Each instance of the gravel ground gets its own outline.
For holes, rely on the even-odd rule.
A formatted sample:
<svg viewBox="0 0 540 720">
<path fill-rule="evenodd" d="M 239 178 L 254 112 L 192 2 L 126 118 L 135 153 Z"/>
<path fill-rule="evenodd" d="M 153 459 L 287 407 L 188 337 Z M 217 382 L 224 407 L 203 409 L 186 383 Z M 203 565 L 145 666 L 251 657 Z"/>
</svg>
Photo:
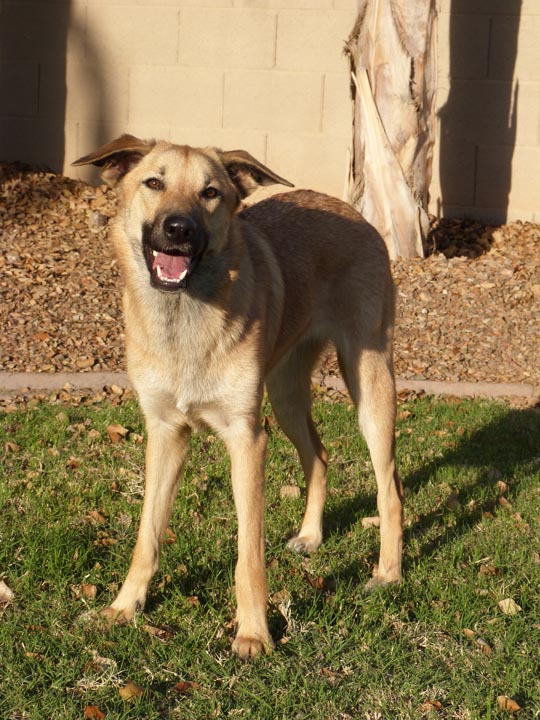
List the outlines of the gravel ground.
<svg viewBox="0 0 540 720">
<path fill-rule="evenodd" d="M 115 209 L 115 194 L 104 186 L 96 188 L 64 177 L 11 164 L 0 164 L 0 319 L 3 335 L 0 351 L 0 370 L 16 372 L 106 371 L 125 370 L 118 270 L 107 240 L 107 224 Z M 392 265 L 398 296 L 396 332 L 396 369 L 398 376 L 408 379 L 529 383 L 540 388 L 538 353 L 540 330 L 540 225 L 519 222 L 495 228 L 468 221 L 434 221 L 428 259 L 399 260 Z M 332 374 L 334 368 L 331 358 L 325 369 Z"/>
</svg>

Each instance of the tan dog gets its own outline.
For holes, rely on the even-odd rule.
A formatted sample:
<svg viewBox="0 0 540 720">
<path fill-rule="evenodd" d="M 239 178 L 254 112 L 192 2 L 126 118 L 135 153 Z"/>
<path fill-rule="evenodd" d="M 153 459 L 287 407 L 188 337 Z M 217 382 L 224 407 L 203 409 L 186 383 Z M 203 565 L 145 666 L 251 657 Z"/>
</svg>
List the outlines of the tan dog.
<svg viewBox="0 0 540 720">
<path fill-rule="evenodd" d="M 104 612 L 109 618 L 126 622 L 143 608 L 150 582 L 158 566 L 161 542 L 170 518 L 192 430 L 207 424 L 223 439 L 231 458 L 233 491 L 238 518 L 238 560 L 236 569 L 237 627 L 234 650 L 245 659 L 273 646 L 266 620 L 267 588 L 264 555 L 264 470 L 266 439 L 259 414 L 265 385 L 279 424 L 298 450 L 307 486 L 307 505 L 299 533 L 288 543 L 295 551 L 313 553 L 322 541 L 322 517 L 326 491 L 327 455 L 311 419 L 310 377 L 325 344 L 334 343 L 344 378 L 358 409 L 359 422 L 369 447 L 377 481 L 381 539 L 379 568 L 367 587 L 397 582 L 401 579 L 402 523 L 401 487 L 394 461 L 395 390 L 392 359 L 394 294 L 386 248 L 378 233 L 344 202 L 309 191 L 287 192 L 240 210 L 240 200 L 260 185 L 288 183 L 243 151 L 225 152 L 137 140 L 125 135 L 73 164 L 102 166 L 104 180 L 120 186 L 120 209 L 111 232 L 125 282 L 124 302 L 129 376 L 139 396 L 147 424 L 146 487 L 138 538 L 129 572 L 117 598 Z"/>
</svg>

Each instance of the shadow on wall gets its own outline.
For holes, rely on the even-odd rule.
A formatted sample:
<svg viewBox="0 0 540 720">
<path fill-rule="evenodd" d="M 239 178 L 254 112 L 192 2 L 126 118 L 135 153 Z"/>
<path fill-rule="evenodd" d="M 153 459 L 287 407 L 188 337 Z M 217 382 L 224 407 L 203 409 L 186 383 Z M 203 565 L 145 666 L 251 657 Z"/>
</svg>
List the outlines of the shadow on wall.
<svg viewBox="0 0 540 720">
<path fill-rule="evenodd" d="M 517 111 L 519 84 L 513 81 L 517 50 L 522 0 L 504 0 L 504 14 L 482 15 L 472 7 L 469 0 L 452 0 L 450 20 L 450 88 L 447 102 L 440 111 L 440 175 L 442 206 L 439 210 L 439 216 L 466 215 L 468 208 L 474 208 L 474 217 L 496 223 L 506 221 L 512 180 L 512 161 L 516 137 Z"/>
<path fill-rule="evenodd" d="M 100 60 L 93 48 L 80 16 L 74 17 L 71 11 L 71 0 L 58 0 L 54 2 L 22 2 L 18 0 L 2 0 L 0 13 L 0 161 L 19 161 L 61 172 L 65 163 L 69 163 L 76 151 L 72 140 L 67 158 L 65 127 L 67 113 L 74 114 L 76 109 L 68 108 L 68 87 L 69 69 L 67 65 L 68 49 L 73 62 L 81 67 L 84 80 L 84 92 L 94 108 L 93 129 L 96 146 L 104 141 L 103 119 L 107 116 L 107 99 L 104 95 L 104 86 Z M 72 131 L 78 133 L 78 124 Z"/>
</svg>

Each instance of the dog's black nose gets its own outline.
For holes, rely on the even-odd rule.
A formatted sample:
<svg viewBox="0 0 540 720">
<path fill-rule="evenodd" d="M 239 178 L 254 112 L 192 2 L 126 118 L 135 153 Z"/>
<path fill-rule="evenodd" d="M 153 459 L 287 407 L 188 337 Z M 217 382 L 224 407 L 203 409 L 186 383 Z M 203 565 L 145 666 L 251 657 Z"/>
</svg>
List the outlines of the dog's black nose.
<svg viewBox="0 0 540 720">
<path fill-rule="evenodd" d="M 194 238 L 197 231 L 197 225 L 191 218 L 183 216 L 169 216 L 164 221 L 163 225 L 164 233 L 171 242 L 184 242 Z"/>
</svg>

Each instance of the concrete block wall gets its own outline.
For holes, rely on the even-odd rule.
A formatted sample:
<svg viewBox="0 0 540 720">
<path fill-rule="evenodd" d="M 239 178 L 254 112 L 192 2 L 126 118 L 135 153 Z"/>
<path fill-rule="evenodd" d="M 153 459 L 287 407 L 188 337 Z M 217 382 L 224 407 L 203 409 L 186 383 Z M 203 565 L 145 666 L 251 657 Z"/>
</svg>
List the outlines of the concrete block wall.
<svg viewBox="0 0 540 720">
<path fill-rule="evenodd" d="M 196 145 L 216 145 L 225 149 L 244 148 L 299 186 L 309 186 L 340 196 L 344 194 L 351 141 L 351 111 L 347 62 L 341 50 L 356 17 L 357 0 L 2 0 L 0 11 L 0 158 L 42 164 L 89 180 L 89 171 L 70 169 L 70 161 L 124 132 Z M 510 218 L 538 219 L 540 210 L 540 0 L 439 0 L 439 55 L 438 132 L 432 188 L 432 211 L 450 215 L 468 215 L 494 221 Z"/>
<path fill-rule="evenodd" d="M 348 165 L 351 125 L 347 62 L 342 50 L 356 17 L 356 0 L 155 0 L 71 0 L 65 131 L 65 171 L 88 179 L 88 170 L 72 171 L 67 162 L 122 132 L 195 145 L 215 145 L 225 149 L 244 148 L 299 186 L 313 186 L 325 192 L 343 195 Z"/>
<path fill-rule="evenodd" d="M 540 0 L 440 0 L 439 29 L 438 136 L 431 193 L 432 210 L 437 214 L 456 216 L 468 215 L 493 222 L 517 219 L 540 221 Z"/>
</svg>

